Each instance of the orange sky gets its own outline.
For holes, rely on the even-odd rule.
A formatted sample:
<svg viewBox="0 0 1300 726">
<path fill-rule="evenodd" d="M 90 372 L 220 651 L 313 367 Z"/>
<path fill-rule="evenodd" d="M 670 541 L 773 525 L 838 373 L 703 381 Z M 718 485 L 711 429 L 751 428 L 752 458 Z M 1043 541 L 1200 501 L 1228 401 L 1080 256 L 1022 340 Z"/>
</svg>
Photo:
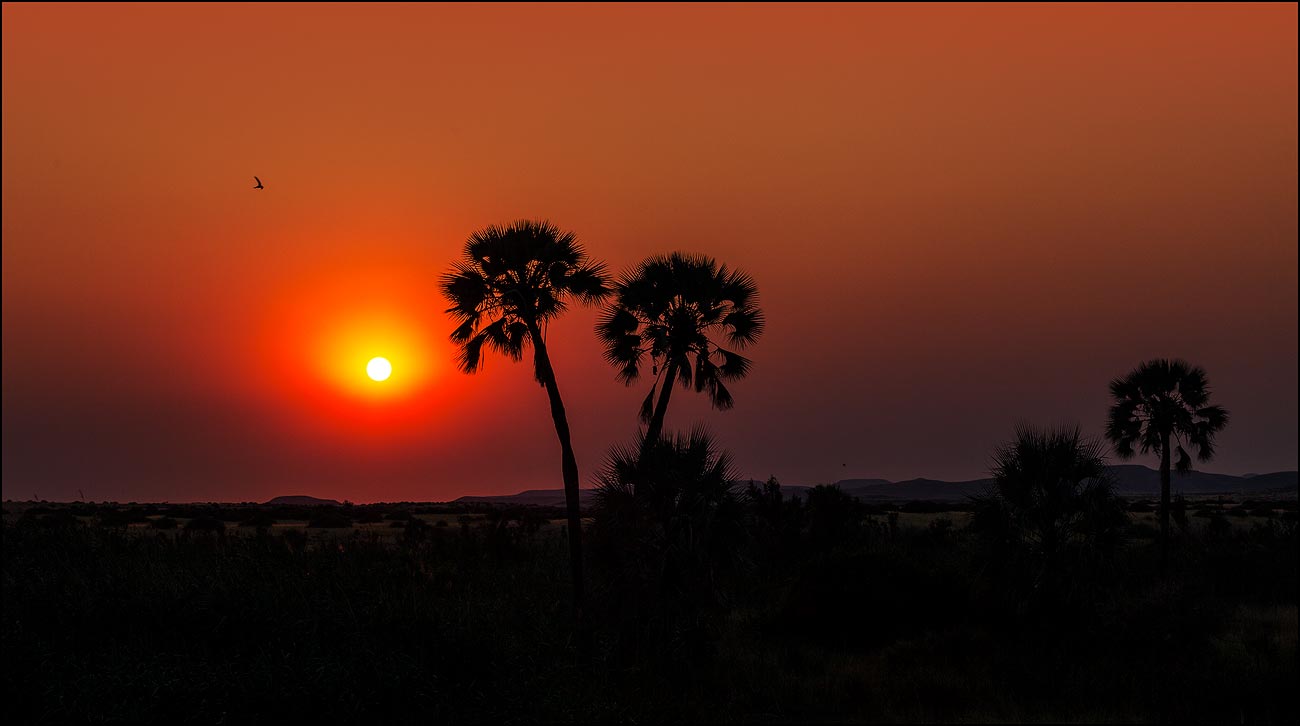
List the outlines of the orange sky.
<svg viewBox="0 0 1300 726">
<path fill-rule="evenodd" d="M 1238 473 L 1297 468 L 1297 5 L 1093 6 L 786 6 L 4 5 L 3 21 L 3 496 L 134 500 L 253 499 L 298 492 L 363 501 L 449 497 L 559 486 L 559 455 L 545 397 L 525 367 L 496 357 L 474 378 L 455 372 L 437 280 L 475 228 L 520 217 L 547 218 L 574 232 L 617 271 L 652 253 L 677 249 L 713 255 L 754 275 L 769 324 L 732 412 L 712 413 L 698 395 L 675 395 L 667 425 L 710 424 L 747 475 L 807 484 L 857 476 L 975 478 L 1016 421 L 1075 421 L 1100 434 L 1108 380 L 1150 356 L 1182 356 L 1207 368 L 1218 399 L 1235 415 L 1210 470 Z M 554 324 L 549 337 L 584 480 L 590 482 L 608 447 L 631 436 L 644 388 L 624 389 L 601 360 L 589 310 Z M 370 353 L 393 357 L 395 376 L 383 396 L 362 377 Z"/>
</svg>

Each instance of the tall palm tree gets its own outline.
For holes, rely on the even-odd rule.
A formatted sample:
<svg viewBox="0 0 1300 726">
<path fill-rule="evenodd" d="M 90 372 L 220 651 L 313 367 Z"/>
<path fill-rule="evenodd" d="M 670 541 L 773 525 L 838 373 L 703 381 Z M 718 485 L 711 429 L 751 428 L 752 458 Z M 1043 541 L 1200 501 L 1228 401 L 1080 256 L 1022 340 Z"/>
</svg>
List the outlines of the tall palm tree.
<svg viewBox="0 0 1300 726">
<path fill-rule="evenodd" d="M 1110 387 L 1113 403 L 1109 412 L 1106 433 L 1120 459 L 1128 459 L 1135 455 L 1135 446 L 1143 455 L 1152 452 L 1160 456 L 1161 505 L 1160 512 L 1161 544 L 1161 570 L 1167 566 L 1170 501 L 1170 471 L 1172 454 L 1177 453 L 1176 469 L 1182 473 L 1191 469 L 1191 458 L 1186 448 L 1195 448 L 1197 459 L 1203 462 L 1213 459 L 1215 435 L 1225 427 L 1229 419 L 1229 413 L 1220 406 L 1209 404 L 1209 389 L 1205 371 L 1182 360 L 1157 359 L 1144 362 L 1126 376 L 1112 381 Z"/>
<path fill-rule="evenodd" d="M 757 288 L 752 278 L 738 270 L 731 270 L 708 257 L 677 252 L 649 258 L 621 277 L 614 289 L 615 298 L 607 307 L 597 327 L 598 336 L 605 342 L 605 358 L 618 369 L 618 376 L 627 386 L 636 382 L 647 359 L 657 379 L 641 407 L 641 420 L 649 425 L 643 439 L 646 447 L 653 445 L 660 436 L 674 383 L 707 393 L 714 408 L 725 411 L 735 404 L 725 383 L 745 377 L 752 361 L 734 351 L 752 345 L 763 332 L 764 315 L 757 305 Z"/>
<path fill-rule="evenodd" d="M 446 310 L 459 324 L 449 336 L 460 347 L 458 363 L 462 371 L 473 374 L 481 367 L 484 345 L 519 362 L 530 343 L 533 349 L 533 372 L 549 397 L 552 418 L 560 444 L 576 615 L 581 629 L 582 621 L 583 584 L 579 493 L 579 475 L 563 401 L 548 352 L 545 332 L 549 321 L 565 311 L 570 300 L 593 305 L 609 295 L 608 280 L 603 263 L 591 262 L 573 233 L 562 231 L 548 222 L 523 220 L 504 226 L 490 226 L 472 234 L 465 245 L 463 259 L 442 277 L 441 288 L 453 305 Z"/>
</svg>

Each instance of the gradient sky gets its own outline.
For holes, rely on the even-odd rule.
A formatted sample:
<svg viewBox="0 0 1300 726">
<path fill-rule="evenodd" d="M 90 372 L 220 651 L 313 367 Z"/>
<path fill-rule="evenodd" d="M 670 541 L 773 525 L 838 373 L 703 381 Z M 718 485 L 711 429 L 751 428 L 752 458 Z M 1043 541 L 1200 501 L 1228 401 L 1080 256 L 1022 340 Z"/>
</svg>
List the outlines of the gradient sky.
<svg viewBox="0 0 1300 726">
<path fill-rule="evenodd" d="M 1108 381 L 1148 357 L 1181 356 L 1207 368 L 1216 399 L 1234 414 L 1211 472 L 1262 472 L 1297 468 L 1297 6 L 682 6 L 88 5 L 3 4 L 3 497 L 20 499 L 257 500 L 294 492 L 359 501 L 428 500 L 560 486 L 559 452 L 545 397 L 526 367 L 495 356 L 477 377 L 456 372 L 437 281 L 475 228 L 529 216 L 574 230 L 592 253 L 618 271 L 653 253 L 680 250 L 710 254 L 755 276 L 769 325 L 731 412 L 711 412 L 700 395 L 674 395 L 669 428 L 706 422 L 736 457 L 742 475 L 806 484 L 865 476 L 970 479 L 986 472 L 988 453 L 1021 420 L 1103 429 Z M 625 389 L 601 360 L 590 309 L 556 322 L 548 334 L 584 480 L 589 485 L 609 446 L 630 440 L 645 387 Z M 389 355 L 396 371 L 386 388 L 363 378 L 370 355 Z"/>
</svg>

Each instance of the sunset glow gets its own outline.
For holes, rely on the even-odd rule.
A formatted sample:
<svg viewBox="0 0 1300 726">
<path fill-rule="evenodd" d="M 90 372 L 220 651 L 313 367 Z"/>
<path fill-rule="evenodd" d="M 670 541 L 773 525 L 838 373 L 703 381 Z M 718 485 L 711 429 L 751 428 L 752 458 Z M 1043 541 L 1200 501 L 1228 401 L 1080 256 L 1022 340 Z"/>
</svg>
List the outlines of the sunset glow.
<svg viewBox="0 0 1300 726">
<path fill-rule="evenodd" d="M 476 229 L 521 218 L 549 219 L 574 234 L 615 275 L 657 252 L 704 253 L 753 276 L 769 321 L 749 375 L 733 387 L 735 411 L 720 414 L 693 392 L 674 397 L 666 426 L 709 425 L 751 476 L 808 484 L 852 476 L 977 478 L 997 440 L 1018 420 L 1078 421 L 1098 433 L 1107 381 L 1150 356 L 1183 356 L 1206 367 L 1235 417 L 1213 466 L 1233 473 L 1294 469 L 1297 432 L 1296 5 L 524 5 L 4 4 L 4 486 L 48 496 L 177 500 L 272 497 L 289 484 L 344 500 L 421 500 L 557 486 L 552 417 L 529 367 L 491 350 L 476 376 L 460 373 L 439 279 Z M 609 447 L 632 437 L 649 384 L 625 387 L 602 357 L 594 309 L 574 307 L 545 331 L 586 487 Z M 374 381 L 366 368 L 376 356 L 392 362 L 390 378 Z"/>
<path fill-rule="evenodd" d="M 434 365 L 425 335 L 401 316 L 375 311 L 344 318 L 321 336 L 315 356 L 317 374 L 323 382 L 346 394 L 373 399 L 388 399 L 399 398 L 432 384 Z M 392 360 L 402 361 L 402 375 L 390 377 L 393 372 Z M 376 349 L 387 351 L 385 356 L 374 356 Z M 385 386 L 374 386 L 375 382 L 383 381 Z"/>
</svg>

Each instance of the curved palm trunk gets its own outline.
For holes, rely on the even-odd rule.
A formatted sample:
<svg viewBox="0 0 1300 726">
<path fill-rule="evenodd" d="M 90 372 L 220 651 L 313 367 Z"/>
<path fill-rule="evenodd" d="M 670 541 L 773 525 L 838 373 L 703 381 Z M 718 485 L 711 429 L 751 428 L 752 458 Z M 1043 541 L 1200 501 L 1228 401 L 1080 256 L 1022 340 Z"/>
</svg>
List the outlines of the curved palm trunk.
<svg viewBox="0 0 1300 726">
<path fill-rule="evenodd" d="M 579 475 L 566 414 L 555 376 L 544 341 L 536 324 L 528 322 L 529 330 L 534 347 L 536 371 L 548 394 L 553 421 L 561 447 L 563 477 L 567 516 L 567 524 L 574 598 L 574 614 L 576 623 L 579 649 L 584 657 L 588 654 L 589 646 L 584 610 L 584 585 L 581 534 L 581 517 L 579 495 Z"/>
<path fill-rule="evenodd" d="M 1169 540 L 1170 492 L 1171 483 L 1170 470 L 1170 435 L 1167 431 L 1163 435 L 1161 447 L 1160 479 L 1161 489 L 1160 525 L 1161 541 L 1160 570 L 1162 576 L 1166 573 L 1168 560 Z"/>
<path fill-rule="evenodd" d="M 643 444 L 643 452 L 657 442 L 662 432 L 663 424 L 671 394 L 678 370 L 678 363 L 674 361 L 669 363 L 665 376 L 662 388 L 651 419 L 646 432 Z"/>
</svg>

